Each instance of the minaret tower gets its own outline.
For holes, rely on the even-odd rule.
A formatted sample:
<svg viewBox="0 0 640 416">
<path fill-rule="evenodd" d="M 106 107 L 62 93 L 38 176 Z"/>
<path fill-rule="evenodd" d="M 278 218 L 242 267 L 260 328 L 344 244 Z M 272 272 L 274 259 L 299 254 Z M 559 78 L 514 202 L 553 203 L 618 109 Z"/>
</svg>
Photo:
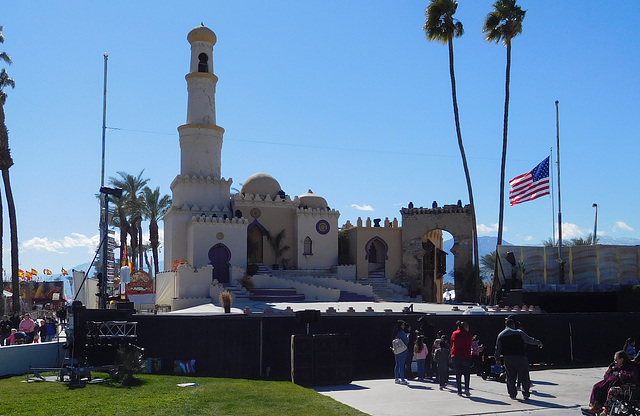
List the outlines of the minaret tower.
<svg viewBox="0 0 640 416">
<path fill-rule="evenodd" d="M 232 180 L 221 178 L 221 154 L 224 129 L 216 125 L 215 94 L 218 78 L 213 72 L 213 47 L 216 42 L 215 32 L 201 24 L 189 32 L 187 39 L 191 46 L 190 71 L 186 76 L 188 94 L 187 123 L 178 127 L 181 159 L 180 172 L 171 184 L 172 198 L 172 205 L 165 216 L 165 267 L 169 267 L 172 260 L 193 257 L 193 244 L 188 242 L 188 224 L 194 216 L 211 216 L 217 218 L 231 218 L 230 203 L 230 189 Z"/>
<path fill-rule="evenodd" d="M 220 178 L 221 166 L 221 152 L 224 129 L 216 125 L 215 102 L 215 92 L 218 79 L 213 72 L 213 47 L 216 42 L 215 32 L 202 25 L 190 31 L 187 38 L 191 46 L 190 73 L 186 75 L 188 94 L 187 119 L 186 124 L 179 127 L 181 154 L 181 175 Z"/>
</svg>

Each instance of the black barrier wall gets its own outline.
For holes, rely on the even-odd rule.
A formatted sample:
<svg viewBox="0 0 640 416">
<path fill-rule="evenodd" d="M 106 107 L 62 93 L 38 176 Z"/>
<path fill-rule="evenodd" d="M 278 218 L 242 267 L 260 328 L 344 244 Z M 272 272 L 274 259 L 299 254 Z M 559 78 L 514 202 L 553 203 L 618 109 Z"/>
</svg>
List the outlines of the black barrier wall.
<svg viewBox="0 0 640 416">
<path fill-rule="evenodd" d="M 496 336 L 504 327 L 504 315 L 436 315 L 412 314 L 322 314 L 316 323 L 304 323 L 293 315 L 275 314 L 196 316 L 183 316 L 166 314 L 154 315 L 133 315 L 124 319 L 138 322 L 138 345 L 145 349 L 145 357 L 161 359 L 161 373 L 172 374 L 175 360 L 195 360 L 195 375 L 255 379 L 291 380 L 291 335 L 307 336 L 307 328 L 310 336 L 322 334 L 345 334 L 350 352 L 350 365 L 342 358 L 341 367 L 350 369 L 353 380 L 393 377 L 394 358 L 390 348 L 394 324 L 399 318 L 409 322 L 414 330 L 418 327 L 418 319 L 424 315 L 435 331 L 442 330 L 449 336 L 455 329 L 455 322 L 460 319 L 469 322 L 471 334 L 478 335 L 488 351 L 493 352 Z M 568 313 L 564 314 L 525 314 L 517 316 L 527 333 L 543 342 L 544 348 L 529 347 L 528 352 L 530 362 L 558 366 L 578 366 L 605 365 L 610 363 L 613 353 L 621 348 L 628 337 L 640 337 L 640 313 Z M 116 320 L 109 316 L 100 317 L 104 311 L 87 310 L 87 317 L 92 320 Z"/>
</svg>

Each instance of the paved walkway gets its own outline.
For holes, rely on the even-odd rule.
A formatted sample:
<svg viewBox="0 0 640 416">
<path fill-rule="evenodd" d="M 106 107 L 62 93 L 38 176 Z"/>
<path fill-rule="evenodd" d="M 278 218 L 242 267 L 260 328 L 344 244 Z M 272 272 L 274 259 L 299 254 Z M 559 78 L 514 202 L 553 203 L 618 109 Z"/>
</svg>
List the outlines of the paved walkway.
<svg viewBox="0 0 640 416">
<path fill-rule="evenodd" d="M 400 415 L 404 416 L 419 415 L 455 416 L 470 415 L 524 415 L 541 416 L 564 415 L 582 415 L 580 407 L 586 407 L 593 384 L 602 379 L 605 368 L 588 368 L 584 369 L 550 369 L 530 372 L 533 384 L 530 401 L 525 402 L 520 394 L 517 400 L 510 399 L 506 390 L 506 384 L 472 375 L 471 382 L 471 397 L 456 395 L 454 375 L 450 375 L 450 382 L 446 390 L 440 391 L 437 384 L 430 382 L 411 381 L 408 386 L 394 384 L 394 379 L 355 381 L 348 385 L 339 386 L 317 387 L 315 390 L 336 400 L 370 415 L 379 416 L 387 416 Z"/>
</svg>

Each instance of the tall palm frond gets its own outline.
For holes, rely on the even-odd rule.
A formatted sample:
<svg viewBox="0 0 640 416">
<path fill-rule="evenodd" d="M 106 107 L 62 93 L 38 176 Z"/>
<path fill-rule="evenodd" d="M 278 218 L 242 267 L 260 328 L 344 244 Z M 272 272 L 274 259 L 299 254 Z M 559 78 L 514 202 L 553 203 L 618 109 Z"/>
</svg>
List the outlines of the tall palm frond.
<svg viewBox="0 0 640 416">
<path fill-rule="evenodd" d="M 128 232 L 131 238 L 131 249 L 132 263 L 135 269 L 137 264 L 142 265 L 142 252 L 139 248 L 141 236 L 141 223 L 143 215 L 143 202 L 141 198 L 141 194 L 142 190 L 149 180 L 142 177 L 144 169 L 136 176 L 121 171 L 117 172 L 120 178 L 109 177 L 109 181 L 113 186 L 123 189 L 123 195 L 121 199 L 121 207 L 119 207 L 121 226 L 126 222 L 127 226 L 125 232 Z M 121 259 L 123 253 L 124 245 L 121 248 Z M 123 232 L 121 227 L 121 244 Z M 124 239 L 126 243 L 126 233 Z"/>
</svg>

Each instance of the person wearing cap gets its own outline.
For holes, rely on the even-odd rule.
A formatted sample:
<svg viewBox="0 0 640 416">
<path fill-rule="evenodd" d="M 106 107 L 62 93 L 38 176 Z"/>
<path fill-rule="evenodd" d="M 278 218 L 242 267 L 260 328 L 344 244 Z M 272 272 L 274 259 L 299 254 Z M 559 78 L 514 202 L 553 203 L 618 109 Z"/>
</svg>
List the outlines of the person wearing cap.
<svg viewBox="0 0 640 416">
<path fill-rule="evenodd" d="M 505 366 L 507 390 L 511 399 L 516 399 L 517 393 L 516 380 L 522 381 L 522 392 L 525 400 L 528 400 L 530 396 L 530 388 L 529 363 L 526 354 L 526 345 L 536 345 L 540 348 L 544 347 L 541 341 L 530 336 L 520 329 L 517 329 L 515 321 L 512 317 L 508 317 L 505 321 L 505 328 L 497 337 L 495 358 L 498 365 L 503 361 Z"/>
</svg>

